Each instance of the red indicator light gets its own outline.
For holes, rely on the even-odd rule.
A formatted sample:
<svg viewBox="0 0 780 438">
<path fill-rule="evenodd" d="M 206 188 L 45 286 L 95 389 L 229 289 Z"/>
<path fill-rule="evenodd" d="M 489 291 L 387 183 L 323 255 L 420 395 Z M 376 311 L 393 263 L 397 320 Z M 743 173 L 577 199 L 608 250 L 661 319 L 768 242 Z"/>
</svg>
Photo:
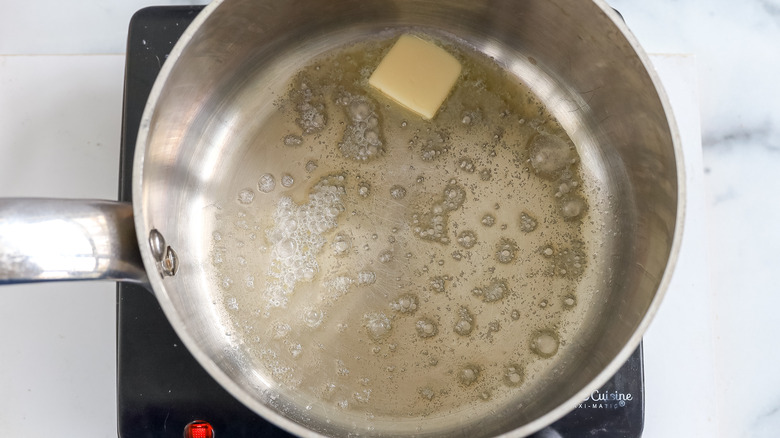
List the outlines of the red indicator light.
<svg viewBox="0 0 780 438">
<path fill-rule="evenodd" d="M 184 438 L 214 438 L 214 431 L 212 426 L 207 422 L 199 420 L 190 423 L 185 427 L 184 432 Z"/>
</svg>

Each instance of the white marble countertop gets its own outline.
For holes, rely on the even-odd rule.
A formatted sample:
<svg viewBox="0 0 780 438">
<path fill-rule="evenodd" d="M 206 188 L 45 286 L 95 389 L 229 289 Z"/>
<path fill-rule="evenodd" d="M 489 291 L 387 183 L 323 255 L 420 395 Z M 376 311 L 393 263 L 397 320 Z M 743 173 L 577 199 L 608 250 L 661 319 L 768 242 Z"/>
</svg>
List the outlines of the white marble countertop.
<svg viewBox="0 0 780 438">
<path fill-rule="evenodd" d="M 775 336 L 780 335 L 780 298 L 774 295 L 774 250 L 780 246 L 780 206 L 772 200 L 780 184 L 770 176 L 780 168 L 780 90 L 780 0 L 747 0 L 738 4 L 729 0 L 611 0 L 648 53 L 667 88 L 678 118 L 702 129 L 685 132 L 683 141 L 703 146 L 685 157 L 690 176 L 704 187 L 689 198 L 693 219 L 672 289 L 645 339 L 647 398 L 645 437 L 776 437 L 780 426 L 780 353 Z M 52 0 L 1 1 L 5 13 L 0 16 L 0 196 L 30 196 L 116 198 L 125 40 L 130 16 L 143 6 L 202 2 L 133 0 L 64 2 Z M 9 286 L 0 290 L 0 394 L 0 421 L 4 436 L 51 437 L 54 426 L 66 436 L 115 437 L 115 308 L 114 284 L 74 284 Z"/>
</svg>

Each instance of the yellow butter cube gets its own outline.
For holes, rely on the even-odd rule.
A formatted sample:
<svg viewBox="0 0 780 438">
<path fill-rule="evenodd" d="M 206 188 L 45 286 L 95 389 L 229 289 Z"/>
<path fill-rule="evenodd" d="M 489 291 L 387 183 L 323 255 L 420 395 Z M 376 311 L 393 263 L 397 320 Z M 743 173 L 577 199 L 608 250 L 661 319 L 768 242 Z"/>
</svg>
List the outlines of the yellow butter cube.
<svg viewBox="0 0 780 438">
<path fill-rule="evenodd" d="M 433 118 L 459 77 L 461 70 L 460 62 L 441 47 L 417 37 L 409 35 L 402 35 L 382 60 L 369 79 L 369 84 L 400 104 L 427 119 Z"/>
</svg>

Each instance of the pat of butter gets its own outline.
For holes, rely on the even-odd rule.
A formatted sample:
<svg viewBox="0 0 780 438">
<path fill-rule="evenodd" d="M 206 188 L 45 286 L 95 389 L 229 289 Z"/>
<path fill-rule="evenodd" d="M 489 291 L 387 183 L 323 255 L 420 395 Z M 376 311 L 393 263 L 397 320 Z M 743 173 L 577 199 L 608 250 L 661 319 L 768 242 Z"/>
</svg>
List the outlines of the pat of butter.
<svg viewBox="0 0 780 438">
<path fill-rule="evenodd" d="M 369 84 L 400 104 L 427 119 L 432 119 L 444 101 L 460 75 L 461 67 L 459 61 L 446 51 L 438 46 L 415 36 L 402 35 L 382 60 L 369 79 Z"/>
</svg>

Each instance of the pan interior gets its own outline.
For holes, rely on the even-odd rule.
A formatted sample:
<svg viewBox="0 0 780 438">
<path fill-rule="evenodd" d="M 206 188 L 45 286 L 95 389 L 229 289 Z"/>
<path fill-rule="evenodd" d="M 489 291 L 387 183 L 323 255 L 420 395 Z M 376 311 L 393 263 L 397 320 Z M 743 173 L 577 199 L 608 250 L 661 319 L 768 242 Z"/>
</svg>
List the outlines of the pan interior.
<svg viewBox="0 0 780 438">
<path fill-rule="evenodd" d="M 523 35 L 501 38 L 455 14 L 456 23 L 424 16 L 402 21 L 375 18 L 356 25 L 328 22 L 312 33 L 288 30 L 256 52 L 246 49 L 241 58 L 218 49 L 244 50 L 242 44 L 211 47 L 212 41 L 194 37 L 173 70 L 160 97 L 146 147 L 144 175 L 145 221 L 162 232 L 180 257 L 179 273 L 164 279 L 158 295 L 170 319 L 203 365 L 250 407 L 287 426 L 284 418 L 326 435 L 347 430 L 365 434 L 494 435 L 531 423 L 581 392 L 619 354 L 643 320 L 658 286 L 670 250 L 676 200 L 670 140 L 665 138 L 663 109 L 640 64 L 618 69 L 626 80 L 610 89 L 602 77 L 589 84 L 543 52 L 545 42 L 521 44 Z M 458 55 L 473 77 L 464 76 L 432 124 L 395 109 L 382 95 L 360 88 L 360 81 L 401 32 L 429 37 Z M 550 137 L 559 138 L 573 151 L 570 164 L 547 172 L 535 159 Z M 340 84 L 327 84 L 332 62 L 355 65 L 340 70 L 347 76 Z M 626 131 L 622 111 L 652 134 L 643 137 Z M 628 86 L 638 82 L 651 97 L 625 94 L 625 102 L 613 102 Z M 481 86 L 495 99 L 471 100 L 467 87 Z M 365 132 L 375 116 L 382 141 L 372 143 Z M 632 49 L 621 40 L 593 52 Z M 302 220 L 316 220 L 293 240 L 285 230 L 300 230 Z M 552 16 L 543 4 L 524 12 Z M 212 55 L 206 70 L 198 51 Z M 517 92 L 494 86 L 512 82 Z M 182 188 L 159 194 L 161 185 Z M 599 10 L 597 15 L 604 25 L 613 25 Z M 600 69 L 616 68 L 594 58 Z M 296 264 L 280 262 L 298 256 Z"/>
</svg>

